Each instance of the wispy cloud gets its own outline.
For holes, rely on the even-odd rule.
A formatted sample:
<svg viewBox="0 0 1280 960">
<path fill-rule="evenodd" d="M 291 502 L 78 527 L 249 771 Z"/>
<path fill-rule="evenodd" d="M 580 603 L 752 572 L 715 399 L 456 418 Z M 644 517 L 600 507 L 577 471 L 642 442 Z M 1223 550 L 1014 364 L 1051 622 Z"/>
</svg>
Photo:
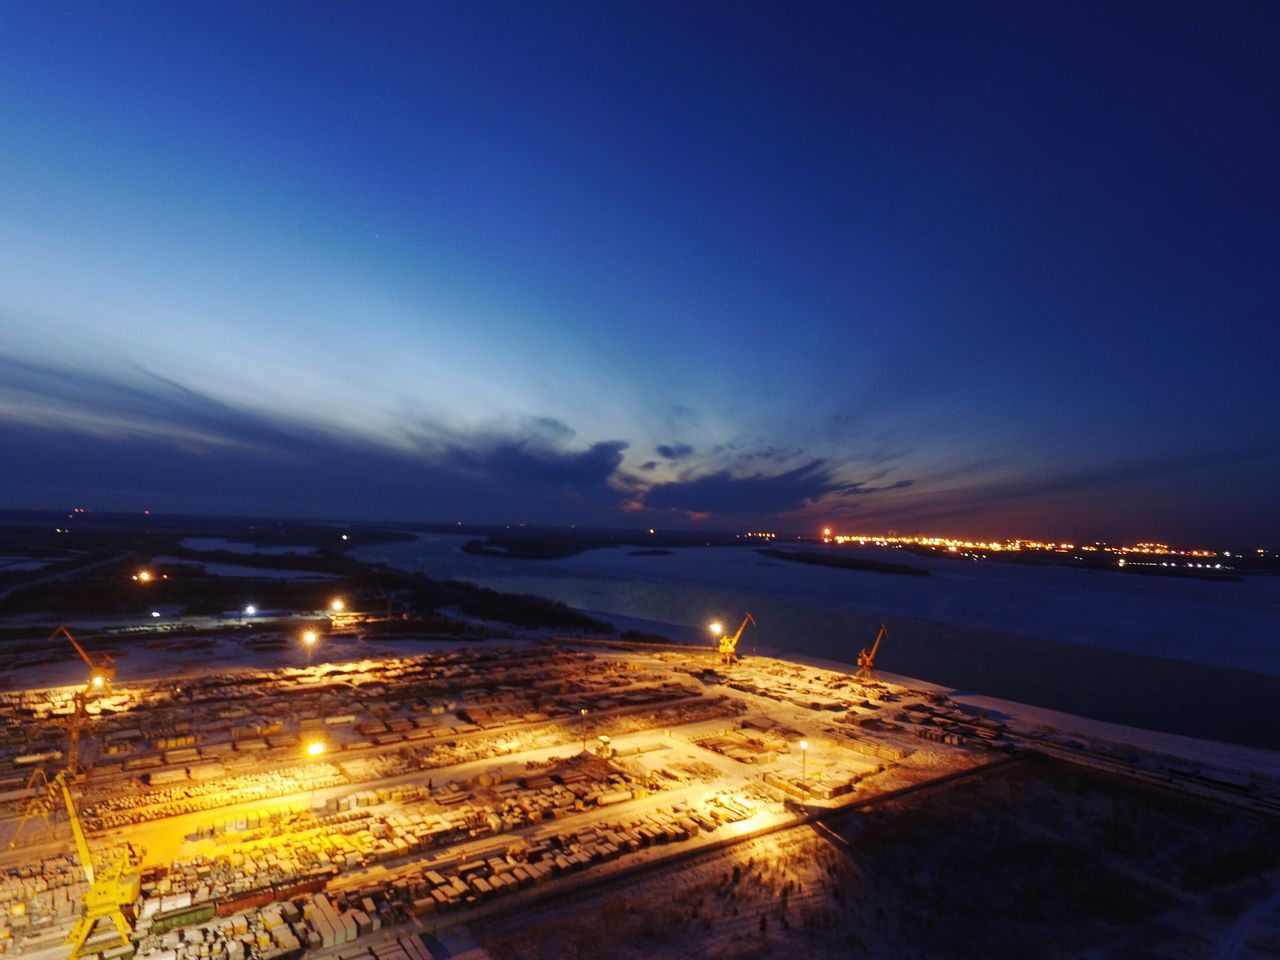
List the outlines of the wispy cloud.
<svg viewBox="0 0 1280 960">
<path fill-rule="evenodd" d="M 463 506 L 501 515 L 508 505 L 532 505 L 572 512 L 576 505 L 615 507 L 620 495 L 611 486 L 628 443 L 617 439 L 575 446 L 573 428 L 553 418 L 535 417 L 464 432 L 421 420 L 405 430 L 405 443 L 394 447 L 348 431 L 333 430 L 236 407 L 140 369 L 120 378 L 56 369 L 0 355 L 0 434 L 7 435 L 9 448 L 25 450 L 22 467 L 8 471 L 5 482 L 39 487 L 42 477 L 80 478 L 88 488 L 120 491 L 129 487 L 204 490 L 207 500 L 242 496 L 243 488 L 276 489 L 280 500 L 299 495 L 318 501 L 329 496 L 333 507 L 394 493 L 400 509 L 413 502 L 413 491 L 432 494 L 455 510 Z M 414 513 L 432 515 L 426 503 Z M 91 460 L 81 456 L 89 448 L 97 452 Z"/>
</svg>

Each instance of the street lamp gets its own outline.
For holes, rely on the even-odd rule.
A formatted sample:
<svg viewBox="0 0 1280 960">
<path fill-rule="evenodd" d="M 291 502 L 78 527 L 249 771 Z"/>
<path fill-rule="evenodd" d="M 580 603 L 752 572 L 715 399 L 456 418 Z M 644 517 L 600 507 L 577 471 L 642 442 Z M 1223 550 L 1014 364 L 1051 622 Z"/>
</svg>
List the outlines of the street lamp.
<svg viewBox="0 0 1280 960">
<path fill-rule="evenodd" d="M 310 629 L 303 632 L 301 639 L 306 649 L 308 666 L 310 663 L 313 649 L 318 640 L 318 635 L 316 631 Z"/>
<path fill-rule="evenodd" d="M 317 757 L 321 755 L 325 752 L 325 744 L 319 740 L 312 740 L 306 744 L 306 753 L 311 757 Z"/>
<path fill-rule="evenodd" d="M 589 711 L 584 706 L 580 711 L 583 723 L 582 733 L 583 743 L 583 753 L 587 754 L 587 736 L 586 719 Z"/>
<path fill-rule="evenodd" d="M 719 636 L 723 631 L 723 625 L 718 621 L 714 621 L 709 624 L 709 631 L 715 636 Z"/>
<path fill-rule="evenodd" d="M 342 613 L 345 609 L 345 602 L 341 597 L 337 597 L 331 600 L 330 607 L 331 611 L 335 613 Z"/>
<path fill-rule="evenodd" d="M 802 792 L 805 800 L 807 800 L 807 781 L 806 770 L 807 752 L 809 745 L 807 740 L 803 740 L 799 743 L 802 755 Z"/>
</svg>

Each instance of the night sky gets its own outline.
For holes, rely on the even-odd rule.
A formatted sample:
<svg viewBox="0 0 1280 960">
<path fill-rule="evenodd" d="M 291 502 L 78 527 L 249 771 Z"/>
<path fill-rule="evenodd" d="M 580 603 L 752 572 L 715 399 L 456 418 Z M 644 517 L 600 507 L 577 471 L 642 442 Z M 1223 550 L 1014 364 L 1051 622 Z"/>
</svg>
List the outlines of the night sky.
<svg viewBox="0 0 1280 960">
<path fill-rule="evenodd" d="M 4 2 L 0 20 L 0 505 L 298 516 L 796 530 L 841 529 L 1264 545 L 1280 538 L 1280 148 L 1277 4 L 614 4 L 101 4 Z"/>
</svg>

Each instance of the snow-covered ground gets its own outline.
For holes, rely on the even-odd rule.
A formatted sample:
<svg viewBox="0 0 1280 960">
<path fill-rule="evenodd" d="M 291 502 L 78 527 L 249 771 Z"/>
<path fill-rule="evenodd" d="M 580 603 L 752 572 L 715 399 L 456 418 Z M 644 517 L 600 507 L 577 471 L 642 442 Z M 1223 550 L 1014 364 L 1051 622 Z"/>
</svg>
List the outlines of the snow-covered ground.
<svg viewBox="0 0 1280 960">
<path fill-rule="evenodd" d="M 52 561 L 46 560 L 34 560 L 27 557 L 0 556 L 0 573 L 7 572 L 30 571 L 42 569 Z"/>
<path fill-rule="evenodd" d="M 151 566 L 162 570 L 166 564 L 200 566 L 209 576 L 242 577 L 260 579 L 300 580 L 324 580 L 333 579 L 337 575 L 315 571 L 286 569 L 211 562 L 167 556 L 157 556 L 152 559 Z"/>
<path fill-rule="evenodd" d="M 186 538 L 180 542 L 183 547 L 197 551 L 224 551 L 247 554 L 282 555 L 295 554 L 314 555 L 315 551 L 314 547 L 298 546 L 264 546 L 242 541 L 236 541 L 219 538 Z"/>
</svg>

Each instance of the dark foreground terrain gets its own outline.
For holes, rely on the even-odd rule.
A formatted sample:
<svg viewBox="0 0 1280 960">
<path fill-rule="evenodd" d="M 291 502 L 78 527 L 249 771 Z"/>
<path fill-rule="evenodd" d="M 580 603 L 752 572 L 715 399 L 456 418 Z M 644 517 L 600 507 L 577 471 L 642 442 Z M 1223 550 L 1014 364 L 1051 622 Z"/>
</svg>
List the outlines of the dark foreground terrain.
<svg viewBox="0 0 1280 960">
<path fill-rule="evenodd" d="M 661 869 L 643 878 L 600 888 L 596 894 L 569 906 L 510 918 L 482 937 L 495 960 L 616 957 L 829 958 L 865 957 L 1030 958 L 1061 957 L 1130 958 L 1216 957 L 1226 941 L 1239 948 L 1234 956 L 1256 958 L 1280 955 L 1272 911 L 1256 909 L 1275 893 L 1261 877 L 1280 869 L 1280 824 L 1046 761 L 1037 761 L 930 794 L 854 814 L 827 827 L 801 828 L 741 845 L 727 853 Z"/>
</svg>

